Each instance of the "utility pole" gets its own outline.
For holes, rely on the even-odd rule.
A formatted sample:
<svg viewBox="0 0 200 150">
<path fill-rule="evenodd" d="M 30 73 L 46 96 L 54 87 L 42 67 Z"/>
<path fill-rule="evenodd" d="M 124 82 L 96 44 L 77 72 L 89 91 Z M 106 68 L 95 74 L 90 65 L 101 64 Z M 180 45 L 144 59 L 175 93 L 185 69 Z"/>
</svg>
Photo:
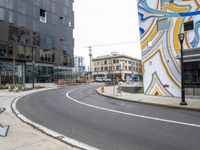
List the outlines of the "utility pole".
<svg viewBox="0 0 200 150">
<path fill-rule="evenodd" d="M 133 60 L 131 60 L 131 79 L 133 85 L 134 72 Z"/>
<path fill-rule="evenodd" d="M 92 78 L 92 48 L 93 47 L 89 46 L 89 51 L 90 63 L 90 75 Z"/>
<path fill-rule="evenodd" d="M 15 85 L 15 66 L 16 68 L 15 56 L 13 56 L 13 67 L 12 65 L 13 69 L 12 80 L 13 80 L 12 84 Z"/>
</svg>

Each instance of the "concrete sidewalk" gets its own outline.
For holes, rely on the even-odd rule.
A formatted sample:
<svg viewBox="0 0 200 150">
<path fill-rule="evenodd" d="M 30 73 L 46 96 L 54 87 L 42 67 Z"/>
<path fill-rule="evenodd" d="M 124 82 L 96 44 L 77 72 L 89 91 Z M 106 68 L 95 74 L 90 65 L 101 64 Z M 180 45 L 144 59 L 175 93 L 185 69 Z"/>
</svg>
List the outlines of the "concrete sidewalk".
<svg viewBox="0 0 200 150">
<path fill-rule="evenodd" d="M 4 126 L 5 125 L 10 125 L 7 136 L 5 137 L 1 137 L 0 135 L 0 150 L 75 150 L 77 149 L 67 145 L 60 141 L 48 136 L 28 125 L 24 123 L 15 116 L 11 109 L 11 104 L 14 99 L 20 96 L 22 96 L 40 91 L 43 91 L 51 89 L 55 89 L 57 87 L 53 86 L 55 87 L 40 89 L 22 92 L 15 93 L 13 92 L 8 92 L 8 90 L 0 90 L 0 107 L 2 107 L 6 108 L 6 111 L 1 114 L 0 115 L 0 124 Z"/>
<path fill-rule="evenodd" d="M 98 93 L 101 95 L 117 99 L 122 100 L 130 101 L 139 103 L 143 103 L 147 104 L 163 106 L 176 108 L 185 109 L 200 111 L 200 98 L 194 98 L 196 97 L 190 98 L 186 97 L 186 102 L 189 104 L 185 106 L 180 105 L 181 98 L 169 97 L 150 96 L 149 96 L 142 94 L 136 94 L 124 92 L 121 92 L 121 94 L 116 94 L 116 87 L 118 86 L 115 86 L 115 91 L 114 88 L 111 86 L 105 86 L 104 88 L 104 92 L 101 91 L 101 88 L 97 89 L 97 93 Z"/>
</svg>

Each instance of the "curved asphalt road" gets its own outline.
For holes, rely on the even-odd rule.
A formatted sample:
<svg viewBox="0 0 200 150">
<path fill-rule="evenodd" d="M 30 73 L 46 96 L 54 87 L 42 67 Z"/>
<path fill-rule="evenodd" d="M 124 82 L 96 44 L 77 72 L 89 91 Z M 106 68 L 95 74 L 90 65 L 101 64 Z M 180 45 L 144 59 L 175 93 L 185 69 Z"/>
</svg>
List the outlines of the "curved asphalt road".
<svg viewBox="0 0 200 150">
<path fill-rule="evenodd" d="M 28 118 L 35 122 L 67 136 L 92 146 L 104 150 L 200 150 L 200 128 L 192 126 L 160 121 L 152 120 L 108 111 L 89 107 L 73 101 L 65 96 L 67 92 L 76 87 L 66 87 L 66 88 L 42 92 L 27 96 L 21 99 L 17 104 L 17 109 Z M 200 125 L 200 112 L 185 110 L 181 110 L 161 107 L 134 103 L 116 100 L 100 96 L 96 94 L 95 89 L 100 86 L 97 84 L 82 86 L 72 91 L 69 96 L 81 102 L 92 105 L 117 111 L 140 115 L 157 118 L 170 120 L 187 123 Z"/>
</svg>

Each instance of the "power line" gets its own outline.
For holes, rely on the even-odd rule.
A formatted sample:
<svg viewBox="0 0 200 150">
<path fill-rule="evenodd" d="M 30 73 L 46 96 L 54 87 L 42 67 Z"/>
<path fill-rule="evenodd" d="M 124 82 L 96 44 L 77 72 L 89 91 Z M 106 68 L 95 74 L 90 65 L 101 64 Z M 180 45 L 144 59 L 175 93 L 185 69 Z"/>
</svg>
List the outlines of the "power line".
<svg viewBox="0 0 200 150">
<path fill-rule="evenodd" d="M 112 43 L 100 44 L 96 44 L 90 46 L 94 47 L 105 47 L 118 45 L 122 45 L 134 43 L 138 42 L 141 40 L 138 40 L 134 41 L 130 41 L 120 42 Z M 82 46 L 84 47 L 75 48 L 76 50 L 79 49 L 84 49 L 89 47 L 87 46 Z"/>
</svg>

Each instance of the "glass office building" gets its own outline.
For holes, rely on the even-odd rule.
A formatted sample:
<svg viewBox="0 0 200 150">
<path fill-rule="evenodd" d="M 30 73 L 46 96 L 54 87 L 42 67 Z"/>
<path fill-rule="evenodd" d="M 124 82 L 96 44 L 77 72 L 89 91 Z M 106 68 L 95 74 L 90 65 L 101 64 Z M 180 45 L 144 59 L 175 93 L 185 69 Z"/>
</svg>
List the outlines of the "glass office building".
<svg viewBox="0 0 200 150">
<path fill-rule="evenodd" d="M 34 75 L 34 81 L 40 83 L 49 83 L 59 79 L 64 79 L 71 70 L 74 65 L 73 54 L 74 41 L 73 36 L 74 23 L 73 0 L 0 0 L 0 77 L 1 75 L 0 81 L 2 84 L 9 83 L 19 83 L 31 83 L 33 79 L 33 73 Z"/>
</svg>

